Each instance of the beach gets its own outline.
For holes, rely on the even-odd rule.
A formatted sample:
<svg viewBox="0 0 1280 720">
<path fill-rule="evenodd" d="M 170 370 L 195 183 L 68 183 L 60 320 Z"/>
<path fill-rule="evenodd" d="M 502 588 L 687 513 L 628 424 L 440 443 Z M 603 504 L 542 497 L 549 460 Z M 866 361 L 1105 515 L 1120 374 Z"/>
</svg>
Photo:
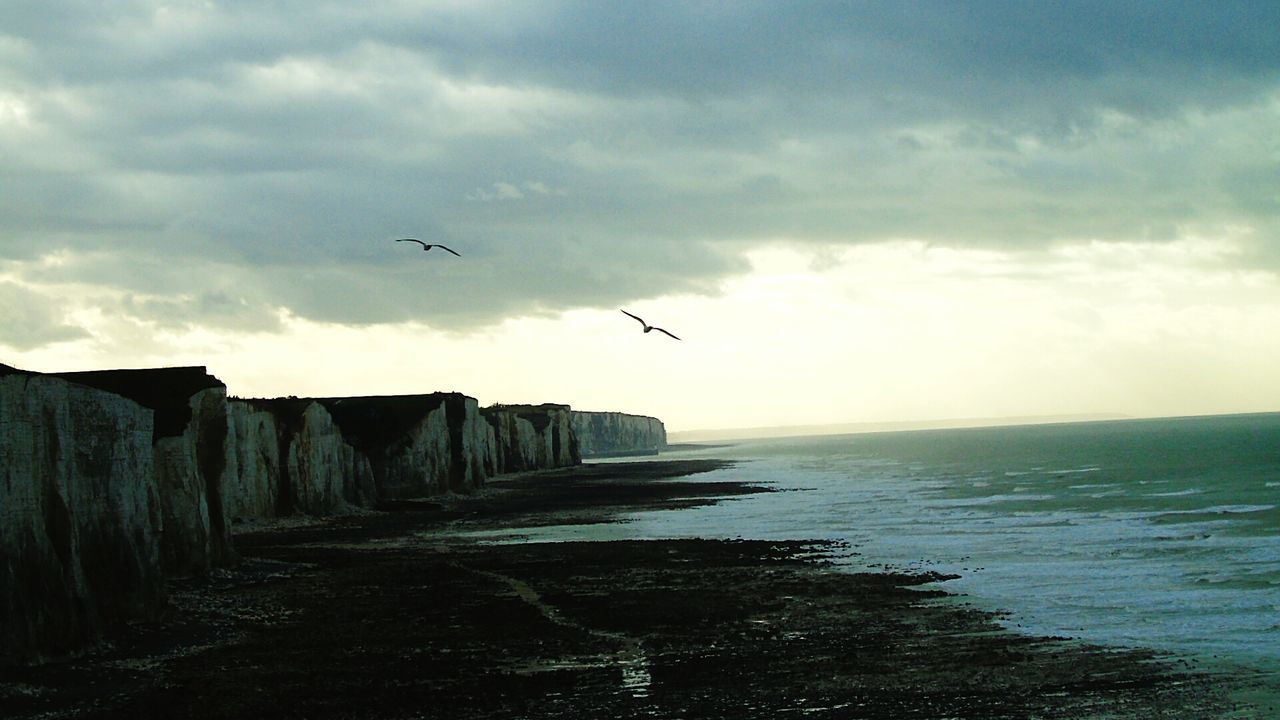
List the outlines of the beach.
<svg viewBox="0 0 1280 720">
<path fill-rule="evenodd" d="M 294 520 L 238 530 L 234 540 L 243 562 L 235 569 L 172 584 L 168 610 L 160 621 L 134 624 L 111 637 L 108 646 L 73 661 L 0 672 L 0 704 L 6 718 L 115 717 L 498 718 L 664 717 L 701 718 L 1026 718 L 1188 718 L 1229 716 L 1228 679 L 1144 649 L 1117 649 L 1013 632 L 945 588 L 948 576 L 933 572 L 852 572 L 835 568 L 829 558 L 857 550 L 827 540 L 734 538 L 519 542 L 521 529 L 553 525 L 615 523 L 624 513 L 685 508 L 771 491 L 765 484 L 700 481 L 699 474 L 728 464 L 714 459 L 597 464 L 501 477 L 476 494 L 395 503 L 380 510 L 318 521 Z"/>
</svg>

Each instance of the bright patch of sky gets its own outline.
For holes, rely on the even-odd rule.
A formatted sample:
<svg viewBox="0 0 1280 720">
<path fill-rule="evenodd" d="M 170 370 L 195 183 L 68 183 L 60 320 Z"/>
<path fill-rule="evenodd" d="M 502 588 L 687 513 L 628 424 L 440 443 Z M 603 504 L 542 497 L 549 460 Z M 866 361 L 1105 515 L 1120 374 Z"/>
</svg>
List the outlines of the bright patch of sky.
<svg viewBox="0 0 1280 720">
<path fill-rule="evenodd" d="M 663 417 L 671 429 L 1115 412 L 1143 416 L 1270 410 L 1280 401 L 1280 379 L 1270 370 L 1280 351 L 1280 286 L 1269 272 L 1240 270 L 1228 260 L 1240 250 L 1236 240 L 1194 239 L 1155 245 L 1147 243 L 1074 245 L 1030 255 L 931 247 L 919 241 L 888 242 L 815 253 L 782 240 L 747 253 L 753 270 L 726 282 L 715 296 L 661 296 L 628 307 L 651 322 L 675 330 L 682 342 L 649 333 L 614 309 L 583 309 L 539 317 L 515 317 L 475 332 L 442 332 L 416 322 L 355 326 L 309 321 L 283 312 L 259 332 L 209 326 L 165 329 L 94 311 L 74 315 L 69 327 L 86 329 L 91 335 L 15 354 L 20 365 L 58 369 L 122 365 L 207 364 L 240 396 L 391 394 L 462 388 L 485 403 L 559 401 L 585 408 L 616 408 Z"/>
</svg>

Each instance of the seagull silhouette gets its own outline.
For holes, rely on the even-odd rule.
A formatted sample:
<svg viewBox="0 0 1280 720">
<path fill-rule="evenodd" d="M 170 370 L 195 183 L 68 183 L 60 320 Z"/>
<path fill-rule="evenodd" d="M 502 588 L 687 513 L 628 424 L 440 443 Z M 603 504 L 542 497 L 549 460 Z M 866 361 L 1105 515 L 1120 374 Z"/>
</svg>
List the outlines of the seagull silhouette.
<svg viewBox="0 0 1280 720">
<path fill-rule="evenodd" d="M 428 244 L 420 240 L 412 238 L 403 238 L 401 239 L 397 239 L 396 242 L 413 242 L 422 245 L 424 251 L 428 251 L 433 248 L 438 247 L 450 253 L 460 257 L 460 254 L 443 245 L 437 244 Z"/>
<path fill-rule="evenodd" d="M 636 320 L 641 323 L 644 329 L 643 332 L 648 333 L 653 330 L 656 330 L 663 333 L 676 340 L 681 340 L 681 339 L 668 331 L 660 327 L 652 326 L 647 323 L 641 318 L 630 313 L 624 310 L 621 310 L 622 313 Z"/>
</svg>

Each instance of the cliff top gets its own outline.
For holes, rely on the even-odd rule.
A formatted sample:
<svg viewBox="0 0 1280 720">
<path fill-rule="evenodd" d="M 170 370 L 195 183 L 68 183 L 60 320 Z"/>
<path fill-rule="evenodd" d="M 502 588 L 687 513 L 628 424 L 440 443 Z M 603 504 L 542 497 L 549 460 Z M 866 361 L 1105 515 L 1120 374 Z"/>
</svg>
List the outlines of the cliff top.
<svg viewBox="0 0 1280 720">
<path fill-rule="evenodd" d="M 658 420 L 655 416 L 642 415 L 633 413 L 629 413 L 617 411 L 595 411 L 573 410 L 574 415 L 597 416 L 605 416 L 607 415 Z"/>
<path fill-rule="evenodd" d="M 18 374 L 31 375 L 37 373 L 13 367 L 3 363 L 0 363 L 0 377 L 6 376 L 12 374 Z"/>
<path fill-rule="evenodd" d="M 535 405 L 529 404 L 506 404 L 499 403 L 482 408 L 482 412 L 495 411 L 507 411 L 519 413 L 533 412 L 566 411 L 570 411 L 571 407 L 567 404 L 549 403 L 544 403 Z"/>
<path fill-rule="evenodd" d="M 266 399 L 237 399 L 256 406 L 271 409 L 278 416 L 299 421 L 303 412 L 314 402 L 323 406 L 347 439 L 355 446 L 365 450 L 386 446 L 406 436 L 410 430 L 435 410 L 446 404 L 459 405 L 474 398 L 455 392 L 437 392 L 428 394 L 406 395 L 308 398 L 291 397 Z M 462 423 L 462 412 L 447 412 L 450 425 Z"/>
<path fill-rule="evenodd" d="M 449 392 L 419 395 L 322 398 L 317 400 L 327 408 L 345 436 L 358 448 L 384 447 L 401 439 L 430 413 L 445 405 L 448 424 L 452 427 L 460 427 L 464 418 L 461 406 L 468 400 L 475 400 L 461 393 Z"/>
<path fill-rule="evenodd" d="M 202 390 L 226 387 L 224 383 L 208 373 L 205 366 L 102 370 L 52 373 L 47 374 L 126 397 L 154 411 L 155 423 L 154 437 L 162 437 L 180 435 L 190 420 L 191 412 L 188 399 Z"/>
</svg>

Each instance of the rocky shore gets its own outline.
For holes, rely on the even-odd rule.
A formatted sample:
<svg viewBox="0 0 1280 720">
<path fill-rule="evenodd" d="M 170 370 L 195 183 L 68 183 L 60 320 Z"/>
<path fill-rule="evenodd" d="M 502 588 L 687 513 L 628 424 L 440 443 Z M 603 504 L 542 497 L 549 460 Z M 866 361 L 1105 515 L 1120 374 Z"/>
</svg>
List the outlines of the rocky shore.
<svg viewBox="0 0 1280 720">
<path fill-rule="evenodd" d="M 1229 713 L 1225 679 L 1141 650 L 1113 650 L 1003 631 L 993 616 L 945 593 L 945 578 L 932 574 L 840 572 L 827 559 L 848 549 L 817 541 L 683 540 L 497 544 L 479 541 L 476 533 L 551 524 L 615 522 L 621 512 L 692 505 L 769 489 L 740 483 L 706 482 L 697 474 L 725 464 L 705 460 L 588 465 L 500 478 L 475 496 L 395 503 L 386 510 L 315 520 L 285 520 L 234 536 L 242 564 L 203 578 L 171 581 L 168 611 L 157 621 L 137 622 L 112 634 L 107 648 L 74 661 L 0 671 L 0 715 L 6 718 L 590 718 L 594 717 L 725 718 L 1211 718 Z"/>
</svg>

